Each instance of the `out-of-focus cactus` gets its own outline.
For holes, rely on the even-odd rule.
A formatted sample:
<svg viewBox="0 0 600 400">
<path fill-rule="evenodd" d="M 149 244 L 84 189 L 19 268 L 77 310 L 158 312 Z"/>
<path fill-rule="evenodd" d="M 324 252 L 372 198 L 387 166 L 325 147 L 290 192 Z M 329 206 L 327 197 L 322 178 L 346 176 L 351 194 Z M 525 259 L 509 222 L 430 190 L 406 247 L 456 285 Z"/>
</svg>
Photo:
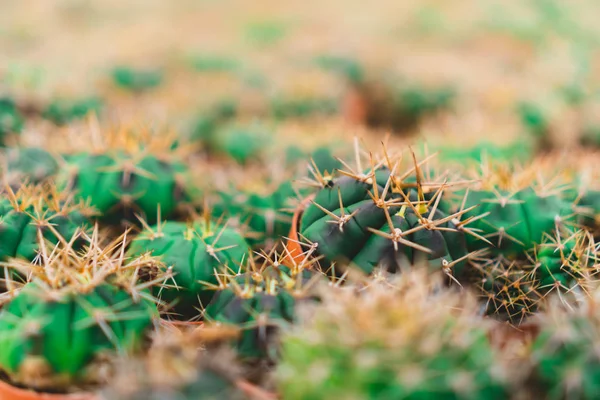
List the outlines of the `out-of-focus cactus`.
<svg viewBox="0 0 600 400">
<path fill-rule="evenodd" d="M 210 142 L 215 135 L 216 130 L 221 126 L 233 118 L 238 113 L 236 101 L 230 99 L 226 99 L 219 102 L 214 105 L 208 110 L 202 113 L 195 121 L 190 136 L 191 140 L 198 141 L 206 145 Z"/>
<path fill-rule="evenodd" d="M 172 268 L 174 274 L 173 283 L 161 288 L 158 294 L 163 301 L 174 304 L 173 312 L 176 318 L 197 319 L 201 314 L 200 310 L 208 304 L 214 293 L 209 286 L 218 284 L 220 274 L 239 270 L 241 264 L 247 256 L 249 248 L 247 243 L 241 235 L 234 229 L 218 224 L 207 219 L 191 224 L 173 222 L 159 223 L 153 227 L 148 226 L 132 243 L 128 253 L 138 256 L 147 253 L 159 258 L 165 265 Z"/>
<path fill-rule="evenodd" d="M 14 148 L 8 148 L 5 157 L 5 163 L 4 180 L 15 190 L 25 182 L 36 184 L 41 183 L 54 176 L 58 171 L 58 164 L 54 156 L 42 148 L 34 147 L 16 147 Z"/>
<path fill-rule="evenodd" d="M 101 215 L 105 220 L 118 222 L 122 218 L 135 222 L 135 214 L 141 214 L 151 223 L 155 223 L 158 206 L 164 217 L 172 216 L 186 199 L 187 189 L 185 182 L 187 170 L 182 159 L 186 154 L 186 149 L 177 146 L 175 138 L 169 134 L 160 135 L 141 130 L 122 129 L 113 131 L 103 132 L 104 143 L 88 151 L 83 149 L 76 153 L 66 156 L 66 164 L 61 170 L 58 177 L 59 184 L 75 192 L 78 198 L 88 201 Z"/>
<path fill-rule="evenodd" d="M 286 119 L 305 118 L 317 115 L 326 115 L 335 113 L 337 110 L 337 103 L 335 99 L 323 98 L 286 98 L 281 96 L 273 99 L 271 103 L 271 112 L 276 119 Z"/>
<path fill-rule="evenodd" d="M 296 329 L 283 336 L 282 360 L 277 370 L 280 391 L 285 399 L 327 399 L 331 398 L 412 399 L 503 399 L 507 397 L 513 377 L 504 363 L 489 344 L 485 322 L 477 318 L 477 307 L 472 297 L 445 290 L 439 282 L 433 283 L 422 273 L 408 272 L 395 280 L 371 282 L 361 289 L 332 287 L 324 291 L 322 302 L 304 313 Z"/>
<path fill-rule="evenodd" d="M 89 114 L 98 114 L 102 108 L 102 101 L 96 97 L 88 97 L 90 98 L 85 98 L 73 100 L 62 98 L 58 98 L 49 103 L 42 112 L 42 117 L 51 121 L 58 125 L 64 125 L 74 120 L 85 118 Z"/>
<path fill-rule="evenodd" d="M 155 69 L 136 69 L 124 66 L 118 66 L 112 70 L 111 75 L 113 83 L 117 86 L 123 89 L 135 92 L 140 92 L 155 88 L 161 85 L 164 79 L 163 71 Z"/>
<path fill-rule="evenodd" d="M 21 132 L 25 121 L 15 102 L 10 97 L 0 97 L 0 144 L 4 144 L 4 139 L 8 134 Z"/>
<path fill-rule="evenodd" d="M 104 248 L 96 232 L 92 236 L 82 235 L 62 239 L 55 248 L 49 244 L 42 248 L 40 261 L 33 263 L 13 259 L 3 264 L 7 268 L 14 269 L 31 280 L 23 286 L 9 285 L 11 298 L 0 313 L 0 369 L 14 383 L 38 390 L 57 391 L 69 391 L 75 387 L 80 388 L 90 384 L 105 382 L 108 376 L 104 376 L 107 370 L 99 366 L 109 362 L 107 355 L 111 353 L 129 353 L 142 349 L 145 336 L 152 325 L 152 321 L 158 314 L 154 299 L 147 290 L 148 284 L 137 284 L 135 277 L 147 273 L 157 277 L 159 264 L 146 257 L 125 261 L 122 257 L 125 244 L 123 236 Z M 74 251 L 71 243 L 77 240 L 85 240 L 84 251 Z"/>
</svg>

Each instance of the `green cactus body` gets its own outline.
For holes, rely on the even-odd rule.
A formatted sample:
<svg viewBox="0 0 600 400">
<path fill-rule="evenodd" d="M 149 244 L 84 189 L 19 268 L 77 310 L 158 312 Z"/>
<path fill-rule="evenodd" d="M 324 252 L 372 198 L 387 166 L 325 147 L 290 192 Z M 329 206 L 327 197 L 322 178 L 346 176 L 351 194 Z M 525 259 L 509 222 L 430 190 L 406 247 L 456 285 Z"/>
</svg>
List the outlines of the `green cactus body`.
<svg viewBox="0 0 600 400">
<path fill-rule="evenodd" d="M 51 102 L 42 112 L 42 117 L 51 121 L 58 125 L 63 125 L 75 120 L 83 118 L 91 113 L 100 113 L 102 106 L 102 102 L 99 98 L 93 97 L 76 100 L 71 100 L 59 98 Z"/>
<path fill-rule="evenodd" d="M 121 151 L 102 154 L 79 153 L 69 157 L 68 162 L 71 168 L 66 168 L 59 176 L 59 181 L 68 188 L 76 193 L 79 198 L 88 201 L 107 220 L 117 220 L 121 218 L 135 220 L 133 213 L 144 215 L 151 224 L 156 221 L 157 209 L 159 205 L 162 216 L 167 217 L 173 215 L 180 202 L 184 201 L 186 197 L 185 191 L 180 180 L 186 171 L 185 165 L 177 161 L 165 161 L 149 154 L 138 159 Z"/>
<path fill-rule="evenodd" d="M 50 296 L 44 297 L 45 287 L 34 281 L 25 286 L 19 293 L 0 313 L 0 368 L 12 378 L 15 382 L 39 389 L 44 389 L 47 382 L 27 374 L 32 365 L 42 365 L 51 371 L 42 370 L 41 374 L 55 377 L 51 385 L 66 386 L 72 383 L 85 381 L 86 367 L 97 357 L 108 351 L 115 351 L 125 353 L 138 349 L 157 312 L 154 304 L 146 300 L 135 303 L 129 293 L 109 284 L 103 284 L 86 293 L 63 292 L 60 298 Z M 98 315 L 104 315 L 105 326 L 99 323 Z"/>
<path fill-rule="evenodd" d="M 580 210 L 578 218 L 581 225 L 596 230 L 600 227 L 600 190 L 587 190 L 578 201 L 577 206 Z"/>
<path fill-rule="evenodd" d="M 590 317 L 588 313 L 577 311 L 572 315 L 568 315 L 564 312 L 553 315 L 542 325 L 542 329 L 532 346 L 532 353 L 538 386 L 546 394 L 543 398 L 556 399 L 570 398 L 579 399 L 595 399 L 600 389 L 600 359 L 595 351 L 591 351 L 597 341 L 598 327 L 597 317 Z"/>
<path fill-rule="evenodd" d="M 58 164 L 55 158 L 49 153 L 42 148 L 32 147 L 26 147 L 22 148 L 9 148 L 6 155 L 7 164 L 6 179 L 11 186 L 15 190 L 24 182 L 34 183 L 35 184 L 40 183 L 55 175 L 58 170 Z"/>
<path fill-rule="evenodd" d="M 5 135 L 13 133 L 19 133 L 23 128 L 25 121 L 13 100 L 5 97 L 6 98 L 0 98 L 0 143 L 4 144 Z"/>
<path fill-rule="evenodd" d="M 337 103 L 335 99 L 321 98 L 286 98 L 281 97 L 274 99 L 271 103 L 271 111 L 274 117 L 281 120 L 285 119 L 302 118 L 306 118 L 315 115 L 326 115 L 335 113 L 337 110 Z"/>
<path fill-rule="evenodd" d="M 234 277 L 228 284 L 226 288 L 221 290 L 215 295 L 205 311 L 205 319 L 210 322 L 222 324 L 239 328 L 241 332 L 236 344 L 236 351 L 241 357 L 251 359 L 262 358 L 273 359 L 277 357 L 278 348 L 273 344 L 281 326 L 291 323 L 295 320 L 295 304 L 300 300 L 308 298 L 305 291 L 297 290 L 299 286 L 297 280 L 306 283 L 315 273 L 308 270 L 302 270 L 297 277 L 292 277 L 288 269 L 280 266 L 276 268 L 271 266 L 259 273 L 247 273 Z"/>
<path fill-rule="evenodd" d="M 413 124 L 417 122 L 427 114 L 433 113 L 445 108 L 449 107 L 456 96 L 455 90 L 450 87 L 444 87 L 428 89 L 423 87 L 406 87 L 397 92 L 394 99 L 397 111 L 399 115 L 403 115 L 407 124 Z"/>
<path fill-rule="evenodd" d="M 290 200 L 296 196 L 291 183 L 288 181 L 283 183 L 272 192 L 267 194 L 237 192 L 235 189 L 219 193 L 220 200 L 212 208 L 212 214 L 217 218 L 224 216 L 230 219 L 234 218 L 238 220 L 244 230 L 248 230 L 246 236 L 248 241 L 252 246 L 268 244 L 289 233 L 291 226 L 292 214 Z"/>
<path fill-rule="evenodd" d="M 70 238 L 80 229 L 87 229 L 91 226 L 88 216 L 90 212 L 80 205 L 70 204 L 60 197 L 50 192 L 42 193 L 43 188 L 25 188 L 18 192 L 12 199 L 5 194 L 0 200 L 0 260 L 4 261 L 12 257 L 32 260 L 36 257 L 39 246 L 39 232 L 41 232 L 44 238 L 54 243 L 59 242 L 54 231 L 56 231 L 60 236 Z M 49 224 L 53 226 L 53 230 L 49 229 Z"/>
<path fill-rule="evenodd" d="M 173 268 L 175 284 L 161 289 L 160 294 L 162 300 L 170 303 L 176 301 L 174 311 L 184 318 L 193 318 L 199 314 L 196 308 L 200 309 L 208 304 L 214 293 L 210 286 L 219 284 L 215 273 L 223 273 L 223 269 L 237 270 L 248 253 L 248 244 L 239 233 L 233 229 L 209 223 L 197 223 L 191 226 L 185 223 L 173 222 L 168 222 L 153 227 L 143 232 L 132 242 L 129 252 L 134 255 L 139 255 L 149 252 L 154 256 L 160 258 L 165 265 Z"/>
<path fill-rule="evenodd" d="M 486 217 L 474 222 L 472 226 L 475 229 L 481 229 L 480 234 L 485 237 L 495 246 L 491 248 L 493 254 L 513 258 L 523 257 L 528 250 L 541 243 L 545 234 L 552 234 L 561 223 L 563 218 L 570 213 L 570 207 L 559 196 L 553 195 L 543 196 L 539 195 L 532 189 L 524 189 L 512 194 L 500 190 L 496 193 L 492 191 L 478 190 L 468 192 L 466 207 L 479 205 L 475 211 L 479 214 L 490 213 Z M 488 243 L 467 236 L 467 244 L 470 251 L 488 248 Z M 472 213 L 465 214 L 466 218 L 476 214 Z"/>
<path fill-rule="evenodd" d="M 115 68 L 112 72 L 112 79 L 115 85 L 119 87 L 130 91 L 139 92 L 155 88 L 159 86 L 163 82 L 164 78 L 162 71 L 158 70 L 147 70 L 135 69 L 122 66 Z"/>
<path fill-rule="evenodd" d="M 386 235 L 395 235 L 418 227 L 422 222 L 412 208 L 405 206 L 380 207 L 370 195 L 374 195 L 373 186 L 350 177 L 342 177 L 335 180 L 316 194 L 312 204 L 307 207 L 302 216 L 300 223 L 300 233 L 311 242 L 318 244 L 317 251 L 329 261 L 343 261 L 355 264 L 369 274 L 378 265 L 386 268 L 391 271 L 397 271 L 420 261 L 428 261 L 433 268 L 445 267 L 457 260 L 453 270 L 455 274 L 460 274 L 465 262 L 459 260 L 467 254 L 464 235 L 452 219 L 438 225 L 439 227 L 454 229 L 454 231 L 427 229 L 418 230 L 401 238 L 420 246 L 421 250 L 372 232 L 375 230 Z M 375 174 L 378 194 L 383 193 L 389 176 L 385 171 L 381 170 Z M 438 209 L 431 217 L 432 221 L 440 220 L 448 216 Z M 423 205 L 419 207 L 423 216 L 429 217 L 431 210 Z M 413 190 L 408 194 L 412 201 L 416 200 L 417 194 Z M 386 216 L 386 208 L 393 226 L 391 227 Z M 393 198 L 399 199 L 399 195 L 395 193 L 386 200 Z M 337 220 L 323 210 L 324 209 L 337 216 Z M 341 223 L 345 215 L 351 217 Z M 422 248 L 429 249 L 430 253 L 423 252 Z M 344 208 L 340 208 L 340 197 Z"/>
<path fill-rule="evenodd" d="M 194 123 L 191 134 L 191 139 L 195 141 L 199 141 L 209 146 L 214 137 L 217 130 L 221 125 L 235 117 L 238 111 L 238 106 L 234 100 L 224 100 L 217 103 L 206 112 L 201 114 Z"/>
<path fill-rule="evenodd" d="M 249 126 L 230 126 L 220 130 L 218 130 L 208 143 L 209 150 L 226 155 L 241 164 L 245 164 L 259 157 L 269 140 L 270 133 L 263 130 L 259 127 Z"/>
</svg>

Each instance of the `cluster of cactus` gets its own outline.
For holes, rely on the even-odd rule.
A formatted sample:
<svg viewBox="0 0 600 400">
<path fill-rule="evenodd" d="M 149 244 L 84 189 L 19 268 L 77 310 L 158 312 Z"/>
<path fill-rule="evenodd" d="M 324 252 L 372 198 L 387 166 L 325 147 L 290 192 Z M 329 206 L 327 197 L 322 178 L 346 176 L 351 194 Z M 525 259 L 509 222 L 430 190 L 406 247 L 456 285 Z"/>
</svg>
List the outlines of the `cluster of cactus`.
<svg viewBox="0 0 600 400">
<path fill-rule="evenodd" d="M 7 303 L 0 312 L 0 370 L 9 377 L 11 382 L 40 390 L 68 391 L 72 388 L 105 381 L 108 377 L 102 375 L 101 365 L 108 362 L 107 356 L 110 352 L 125 354 L 139 350 L 144 344 L 145 336 L 152 326 L 152 320 L 158 316 L 155 300 L 147 290 L 148 284 L 137 283 L 136 276 L 148 273 L 157 276 L 160 272 L 159 263 L 145 257 L 124 261 L 122 253 L 126 244 L 122 237 L 103 247 L 96 229 L 91 237 L 81 232 L 70 238 L 64 238 L 55 246 L 43 246 L 40 255 L 41 264 L 15 259 L 3 263 L 5 268 L 13 269 L 29 279 L 25 284 L 19 285 L 9 280 L 7 284 Z M 75 251 L 71 243 L 80 240 L 84 242 L 84 251 Z"/>
<path fill-rule="evenodd" d="M 9 134 L 18 133 L 22 130 L 25 122 L 25 119 L 14 100 L 8 97 L 2 97 L 0 100 L 0 143 L 4 144 L 5 137 Z"/>
<path fill-rule="evenodd" d="M 52 101 L 43 109 L 41 114 L 43 118 L 49 120 L 58 125 L 64 125 L 69 123 L 72 121 L 83 118 L 90 114 L 98 114 L 102 108 L 102 101 L 96 97 L 89 97 L 85 98 L 77 99 L 57 98 Z"/>
<path fill-rule="evenodd" d="M 35 184 L 46 182 L 50 178 L 54 176 L 58 171 L 59 167 L 58 163 L 54 156 L 42 148 L 36 147 L 14 147 L 6 149 L 3 173 L 4 181 L 10 185 L 15 191 L 24 182 Z"/>
<path fill-rule="evenodd" d="M 371 282 L 365 286 L 329 289 L 323 293 L 323 302 L 306 313 L 296 328 L 283 336 L 282 360 L 277 370 L 279 387 L 285 399 L 336 398 L 399 398 L 422 399 L 440 398 L 457 399 L 507 399 L 514 378 L 500 356 L 492 347 L 489 341 L 485 322 L 478 319 L 476 304 L 471 297 L 450 291 L 442 287 L 441 283 L 427 278 L 421 271 L 411 271 L 393 280 Z"/>
<path fill-rule="evenodd" d="M 123 128 L 105 133 L 102 144 L 88 151 L 82 151 L 64 156 L 67 165 L 60 170 L 57 179 L 60 185 L 68 190 L 75 192 L 77 197 L 85 201 L 95 208 L 105 220 L 118 221 L 123 218 L 134 222 L 136 213 L 154 223 L 159 206 L 163 216 L 167 217 L 173 215 L 187 198 L 185 176 L 187 169 L 181 159 L 187 151 L 169 134 L 159 135 L 148 131 Z"/>
</svg>

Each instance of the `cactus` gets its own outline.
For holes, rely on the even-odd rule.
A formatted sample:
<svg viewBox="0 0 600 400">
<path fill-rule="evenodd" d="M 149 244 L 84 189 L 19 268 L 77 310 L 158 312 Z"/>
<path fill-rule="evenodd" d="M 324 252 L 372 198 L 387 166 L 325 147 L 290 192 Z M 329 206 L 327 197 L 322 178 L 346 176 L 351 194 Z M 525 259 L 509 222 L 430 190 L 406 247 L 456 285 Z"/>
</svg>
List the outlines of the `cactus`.
<svg viewBox="0 0 600 400">
<path fill-rule="evenodd" d="M 161 70 L 141 69 L 135 69 L 124 66 L 118 66 L 112 70 L 111 75 L 113 83 L 117 86 L 128 91 L 141 92 L 155 88 L 161 85 L 164 79 L 163 73 Z"/>
<path fill-rule="evenodd" d="M 558 304 L 554 304 L 539 318 L 541 330 L 531 349 L 531 358 L 534 368 L 538 391 L 538 398 L 559 399 L 592 399 L 596 397 L 599 389 L 598 378 L 600 371 L 600 359 L 598 352 L 594 350 L 599 338 L 600 325 L 595 307 L 597 306 L 597 293 L 595 293 L 587 306 L 574 307 L 562 307 Z"/>
<path fill-rule="evenodd" d="M 80 235 L 64 239 L 56 246 L 43 247 L 40 265 L 14 259 L 4 263 L 4 267 L 15 269 L 31 280 L 20 288 L 10 284 L 12 298 L 0 312 L 0 370 L 8 376 L 11 382 L 38 390 L 65 391 L 104 381 L 99 363 L 106 363 L 108 354 L 116 352 L 124 354 L 139 350 L 143 345 L 144 338 L 157 314 L 156 304 L 146 288 L 152 284 L 137 284 L 135 277 L 144 273 L 156 274 L 158 264 L 151 259 L 143 258 L 127 261 L 123 260 L 122 253 L 126 244 L 122 236 L 103 248 L 96 230 L 92 236 Z M 85 240 L 84 252 L 74 251 L 71 244 L 77 240 Z"/>
<path fill-rule="evenodd" d="M 420 270 L 418 274 L 411 271 L 391 281 L 372 281 L 361 287 L 327 288 L 320 304 L 304 313 L 296 328 L 283 336 L 282 360 L 276 372 L 282 397 L 288 399 L 327 399 L 331 398 L 408 399 L 507 399 L 512 378 L 506 365 L 488 342 L 486 323 L 476 317 L 478 310 L 471 296 L 448 291 L 437 282 L 429 280 Z"/>
<path fill-rule="evenodd" d="M 20 147 L 15 148 L 8 148 L 6 154 L 4 177 L 5 181 L 15 190 L 24 182 L 36 184 L 43 183 L 58 172 L 58 163 L 54 157 L 44 149 L 36 147 Z"/>
<path fill-rule="evenodd" d="M 5 137 L 9 134 L 14 133 L 20 133 L 23 127 L 25 121 L 15 102 L 11 98 L 5 97 L 0 97 L 0 144 L 4 144 Z"/>
<path fill-rule="evenodd" d="M 278 96 L 273 99 L 270 106 L 273 117 L 280 120 L 289 119 L 305 118 L 317 115 L 326 115 L 335 113 L 337 110 L 337 105 L 335 99 L 323 98 L 287 98 L 282 96 Z"/>
<path fill-rule="evenodd" d="M 208 286 L 218 284 L 218 274 L 228 270 L 237 270 L 248 253 L 248 244 L 236 230 L 226 227 L 206 219 L 192 224 L 176 222 L 159 223 L 153 227 L 148 226 L 132 243 L 128 253 L 138 256 L 145 253 L 150 253 L 172 268 L 175 275 L 172 285 L 161 288 L 159 295 L 166 302 L 173 303 L 174 307 L 173 311 L 177 318 L 191 319 L 198 318 L 200 314 L 199 310 L 208 304 L 214 293 Z"/>
<path fill-rule="evenodd" d="M 298 302 L 303 302 L 312 298 L 312 279 L 318 279 L 320 272 L 310 270 L 312 263 L 305 258 L 301 263 L 295 263 L 288 259 L 289 267 L 282 264 L 285 254 L 281 257 L 276 254 L 263 254 L 263 263 L 258 267 L 252 258 L 249 259 L 249 265 L 245 273 L 229 276 L 226 284 L 216 287 L 217 292 L 203 314 L 207 323 L 235 327 L 241 330 L 240 336 L 236 341 L 236 351 L 242 359 L 264 359 L 273 360 L 277 358 L 278 348 L 276 342 L 280 329 L 295 321 L 295 307 Z"/>
<path fill-rule="evenodd" d="M 224 217 L 237 220 L 248 241 L 252 246 L 261 245 L 270 245 L 281 237 L 287 235 L 290 231 L 292 216 L 291 210 L 292 205 L 290 200 L 297 197 L 290 182 L 285 180 L 274 191 L 265 193 L 248 191 L 241 191 L 234 189 L 227 191 L 222 191 L 218 193 L 220 200 L 212 206 L 212 214 L 216 217 Z"/>
<path fill-rule="evenodd" d="M 224 329 L 212 329 L 184 330 L 162 328 L 157 330 L 153 336 L 152 346 L 143 357 L 123 359 L 117 364 L 117 370 L 114 378 L 102 393 L 102 398 L 108 400 L 189 400 L 201 398 L 212 399 L 245 399 L 237 385 L 241 378 L 241 370 L 235 361 L 235 352 L 218 345 L 225 339 L 229 338 L 232 333 Z"/>
<path fill-rule="evenodd" d="M 205 144 L 209 143 L 213 138 L 218 127 L 235 117 L 238 112 L 238 107 L 235 101 L 226 99 L 219 102 L 214 105 L 208 110 L 199 116 L 194 123 L 190 137 L 194 141 L 199 141 Z"/>
<path fill-rule="evenodd" d="M 91 151 L 81 151 L 66 157 L 66 165 L 61 171 L 57 179 L 63 187 L 75 192 L 78 198 L 88 201 L 101 215 L 108 222 L 118 222 L 120 218 L 135 221 L 134 214 L 141 214 L 151 223 L 155 222 L 158 206 L 165 217 L 172 216 L 187 196 L 185 178 L 187 170 L 181 159 L 187 154 L 182 146 L 178 147 L 173 136 L 166 134 L 161 137 L 148 132 L 122 129 L 108 132 L 104 135 L 105 141 L 102 146 Z"/>
<path fill-rule="evenodd" d="M 410 174 L 396 175 L 396 165 L 385 167 L 373 161 L 371 170 L 364 173 L 358 156 L 356 169 L 346 166 L 346 170 L 339 172 L 344 176 L 331 180 L 315 174 L 322 186 L 303 213 L 300 222 L 299 231 L 306 240 L 318 246 L 318 252 L 329 262 L 347 262 L 356 265 L 368 274 L 379 265 L 390 271 L 399 271 L 424 259 L 434 268 L 440 268 L 450 274 L 460 275 L 468 254 L 465 244 L 465 233 L 479 237 L 466 226 L 469 221 L 460 221 L 461 216 L 474 208 L 469 208 L 450 215 L 444 213 L 438 208 L 445 185 L 428 183 L 429 194 L 424 193 L 420 168 L 415 161 L 416 176 L 414 180 L 407 179 Z"/>
<path fill-rule="evenodd" d="M 231 125 L 216 131 L 214 135 L 205 143 L 207 151 L 228 156 L 241 164 L 245 164 L 258 158 L 260 158 L 261 154 L 270 141 L 271 133 L 258 126 Z"/>
<path fill-rule="evenodd" d="M 39 186 L 23 186 L 15 193 L 11 188 L 7 188 L 0 198 L 0 260 L 4 261 L 12 257 L 33 260 L 36 256 L 39 249 L 39 240 L 40 236 L 55 243 L 62 237 L 70 238 L 79 230 L 84 230 L 90 227 L 89 218 L 94 212 L 81 203 L 75 202 L 63 192 L 59 192 L 51 186 L 43 185 Z"/>
<path fill-rule="evenodd" d="M 58 98 L 52 101 L 42 112 L 42 117 L 49 120 L 58 125 L 64 125 L 74 120 L 81 119 L 92 113 L 97 114 L 101 111 L 102 103 L 100 99 L 96 97 L 89 97 L 75 100 L 71 100 L 62 98 Z"/>
</svg>

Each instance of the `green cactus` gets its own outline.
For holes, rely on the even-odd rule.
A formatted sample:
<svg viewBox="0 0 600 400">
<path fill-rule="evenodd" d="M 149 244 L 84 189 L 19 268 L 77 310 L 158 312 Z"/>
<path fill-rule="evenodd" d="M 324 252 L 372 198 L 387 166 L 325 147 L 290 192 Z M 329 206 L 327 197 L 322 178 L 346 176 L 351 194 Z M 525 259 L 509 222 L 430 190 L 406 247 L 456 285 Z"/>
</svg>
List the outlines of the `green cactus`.
<svg viewBox="0 0 600 400">
<path fill-rule="evenodd" d="M 124 66 L 118 66 L 112 70 L 111 75 L 113 83 L 117 86 L 128 91 L 141 92 L 155 88 L 161 85 L 164 79 L 163 71 L 156 69 L 153 70 L 149 69 L 136 69 Z"/>
<path fill-rule="evenodd" d="M 0 312 L 0 370 L 8 376 L 11 382 L 38 390 L 69 391 L 73 386 L 78 387 L 96 383 L 103 378 L 94 364 L 98 362 L 106 362 L 106 355 L 111 352 L 128 353 L 141 349 L 145 337 L 152 325 L 152 321 L 158 314 L 154 301 L 146 289 L 148 285 L 138 285 L 134 278 L 149 268 L 155 271 L 157 264 L 150 259 L 142 258 L 125 262 L 121 256 L 125 244 L 121 238 L 105 247 L 101 246 L 97 234 L 90 236 L 79 235 L 65 239 L 56 247 L 43 249 L 40 261 L 32 264 L 14 259 L 3 263 L 4 267 L 14 269 L 31 279 L 24 286 L 12 288 L 12 298 Z M 78 239 L 85 241 L 84 251 L 76 252 L 69 243 Z"/>
<path fill-rule="evenodd" d="M 325 292 L 321 303 L 309 312 L 310 317 L 299 321 L 297 328 L 283 335 L 282 358 L 276 372 L 280 394 L 286 399 L 340 399 L 344 398 L 379 399 L 505 399 L 510 391 L 511 377 L 504 361 L 500 359 L 488 341 L 487 328 L 477 317 L 477 307 L 469 296 L 447 291 L 438 284 L 433 284 L 424 276 L 410 272 L 400 276 L 401 280 L 394 280 L 384 283 L 370 282 L 360 289 L 332 287 Z"/>
<path fill-rule="evenodd" d="M 281 120 L 287 119 L 306 118 L 316 115 L 327 115 L 335 113 L 337 110 L 337 102 L 335 99 L 323 98 L 288 98 L 280 96 L 275 98 L 271 102 L 271 111 L 274 117 L 275 118 Z"/>
<path fill-rule="evenodd" d="M 598 341 L 599 328 L 598 313 L 584 307 L 567 310 L 562 309 L 560 305 L 554 304 L 541 318 L 541 331 L 532 346 L 530 359 L 532 359 L 540 398 L 557 399 L 595 399 L 600 388 L 600 358 L 597 352 L 593 350 Z M 592 300 L 590 307 L 597 304 L 597 300 Z"/>
<path fill-rule="evenodd" d="M 238 111 L 236 101 L 231 99 L 226 99 L 218 102 L 206 111 L 201 113 L 201 114 L 195 121 L 190 136 L 191 140 L 200 142 L 207 145 L 213 139 L 218 128 L 235 117 Z"/>
<path fill-rule="evenodd" d="M 55 175 L 58 171 L 58 164 L 54 156 L 42 148 L 34 147 L 17 147 L 15 148 L 8 148 L 6 154 L 6 171 L 4 171 L 5 178 L 9 185 L 15 190 L 24 182 L 36 184 L 44 182 Z"/>
<path fill-rule="evenodd" d="M 60 237 L 71 237 L 80 229 L 89 229 L 91 225 L 89 219 L 93 212 L 81 203 L 73 202 L 65 193 L 57 192 L 54 188 L 47 186 L 23 186 L 16 193 L 9 189 L 0 197 L 0 262 L 13 257 L 31 260 L 35 258 L 39 250 L 39 239 L 40 235 L 56 244 Z"/>
<path fill-rule="evenodd" d="M 596 233 L 600 227 L 600 190 L 587 189 L 580 195 L 576 205 L 578 222 L 582 225 L 592 230 Z"/>
<path fill-rule="evenodd" d="M 225 155 L 241 164 L 245 164 L 260 157 L 270 141 L 271 133 L 263 128 L 259 126 L 230 125 L 217 130 L 211 138 L 206 143 L 207 151 Z"/>
<path fill-rule="evenodd" d="M 219 218 L 224 216 L 230 220 L 235 219 L 240 227 L 244 232 L 248 241 L 253 247 L 259 245 L 268 245 L 289 233 L 291 226 L 293 204 L 292 201 L 296 196 L 290 181 L 285 181 L 271 192 L 265 193 L 249 191 L 240 191 L 234 188 L 228 191 L 222 191 L 218 193 L 219 201 L 212 205 L 212 215 Z"/>
<path fill-rule="evenodd" d="M 92 113 L 97 114 L 101 111 L 102 105 L 102 101 L 96 97 L 88 97 L 74 100 L 59 98 L 52 101 L 42 112 L 42 117 L 51 121 L 58 125 L 64 125 L 74 120 L 81 119 Z"/>
<path fill-rule="evenodd" d="M 126 142 L 124 146 L 116 145 L 91 152 L 84 151 L 66 156 L 66 168 L 62 168 L 57 178 L 60 186 L 75 192 L 77 197 L 89 202 L 100 214 L 105 221 L 118 222 L 122 219 L 136 221 L 136 214 L 143 215 L 150 224 L 156 222 L 157 210 L 158 206 L 164 217 L 172 216 L 187 198 L 187 188 L 185 182 L 187 170 L 181 158 L 185 155 L 168 135 L 157 137 L 155 142 L 146 143 L 144 138 L 128 132 L 113 132 Z"/>
<path fill-rule="evenodd" d="M 177 318 L 190 319 L 200 316 L 199 310 L 208 304 L 214 293 L 210 285 L 217 285 L 219 281 L 217 275 L 227 271 L 239 269 L 242 262 L 247 256 L 249 248 L 247 243 L 237 231 L 226 226 L 216 224 L 207 219 L 193 224 L 174 222 L 159 223 L 155 226 L 147 227 L 132 243 L 128 253 L 135 255 L 140 255 L 148 252 L 157 257 L 166 265 L 172 268 L 174 275 L 173 284 L 162 288 L 158 294 L 162 300 L 174 305 L 173 311 Z"/>
<path fill-rule="evenodd" d="M 473 251 L 487 248 L 495 255 L 501 255 L 512 259 L 524 257 L 526 252 L 542 242 L 545 234 L 553 235 L 557 227 L 561 226 L 568 218 L 571 213 L 571 207 L 561 196 L 552 193 L 546 194 L 537 193 L 533 188 L 527 188 L 511 192 L 495 188 L 491 190 L 472 190 L 467 193 L 465 207 L 480 205 L 476 210 L 477 214 L 488 214 L 484 217 L 473 222 L 471 226 L 492 243 L 492 247 L 487 243 L 472 237 L 467 238 L 468 250 Z M 466 218 L 475 217 L 475 212 L 470 212 L 465 215 Z"/>
<path fill-rule="evenodd" d="M 272 360 L 277 358 L 278 348 L 275 342 L 281 328 L 295 321 L 295 307 L 298 302 L 312 299 L 310 279 L 320 273 L 309 270 L 310 262 L 305 265 L 292 264 L 291 268 L 280 264 L 276 255 L 274 259 L 266 256 L 262 266 L 258 267 L 252 263 L 246 273 L 230 277 L 225 287 L 219 289 L 207 307 L 204 314 L 205 319 L 210 324 L 217 324 L 236 327 L 241 331 L 235 347 L 239 356 L 245 359 L 268 359 Z"/>
<path fill-rule="evenodd" d="M 389 172 L 394 168 L 375 167 L 365 173 L 359 168 L 355 171 L 342 171 L 343 176 L 333 180 L 317 177 L 323 187 L 316 194 L 310 205 L 305 209 L 300 220 L 299 231 L 302 237 L 317 246 L 318 252 L 329 262 L 345 262 L 354 264 L 369 274 L 379 265 L 390 271 L 398 271 L 422 261 L 428 262 L 432 268 L 440 268 L 455 275 L 461 275 L 468 253 L 465 244 L 465 233 L 473 234 L 460 220 L 460 216 L 471 209 L 460 211 L 450 216 L 438 209 L 443 185 L 428 187 L 429 193 L 425 195 L 418 166 L 416 179 L 407 179 L 407 173 L 401 179 L 394 173 Z"/>
<path fill-rule="evenodd" d="M 0 97 L 0 144 L 4 144 L 5 137 L 9 134 L 14 133 L 20 133 L 23 128 L 25 121 L 15 102 L 11 98 L 5 97 Z"/>
</svg>

